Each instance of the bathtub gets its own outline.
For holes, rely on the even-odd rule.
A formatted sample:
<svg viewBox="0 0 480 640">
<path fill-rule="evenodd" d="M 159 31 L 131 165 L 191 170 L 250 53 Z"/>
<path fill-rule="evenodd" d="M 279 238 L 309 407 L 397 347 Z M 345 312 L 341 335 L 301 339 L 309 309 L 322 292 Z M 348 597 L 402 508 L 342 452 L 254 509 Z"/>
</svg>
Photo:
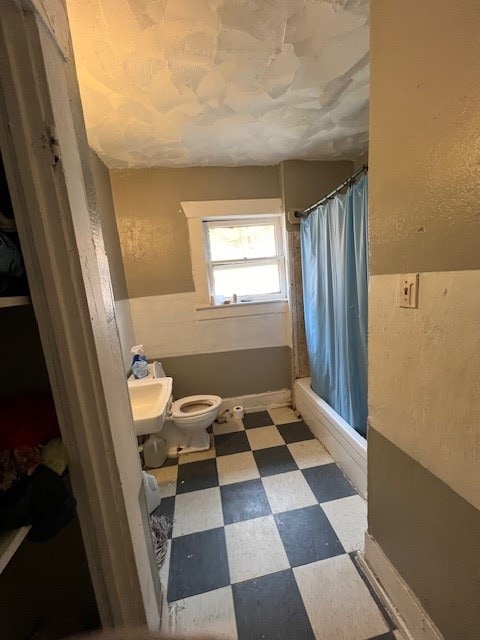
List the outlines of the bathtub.
<svg viewBox="0 0 480 640">
<path fill-rule="evenodd" d="M 311 378 L 300 378 L 295 381 L 295 400 L 296 408 L 312 432 L 325 447 L 361 495 L 367 497 L 367 441 L 359 434 L 323 400 L 311 389 Z"/>
</svg>

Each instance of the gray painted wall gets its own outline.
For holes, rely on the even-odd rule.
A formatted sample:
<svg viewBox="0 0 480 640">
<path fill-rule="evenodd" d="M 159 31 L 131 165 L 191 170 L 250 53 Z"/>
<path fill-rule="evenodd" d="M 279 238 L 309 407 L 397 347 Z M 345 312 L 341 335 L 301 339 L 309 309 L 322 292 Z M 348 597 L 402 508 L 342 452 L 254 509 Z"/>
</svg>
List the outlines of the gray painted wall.
<svg viewBox="0 0 480 640">
<path fill-rule="evenodd" d="M 480 621 L 480 554 L 478 550 L 480 535 L 480 512 L 415 460 L 370 427 L 368 438 L 369 476 L 368 490 L 369 510 L 369 530 L 419 599 L 424 608 L 448 640 L 472 640 L 479 637 Z"/>
<path fill-rule="evenodd" d="M 480 218 L 478 206 L 480 185 L 478 147 L 478 133 L 480 129 L 479 56 L 480 4 L 475 0 L 464 0 L 449 6 L 442 4 L 435 9 L 431 3 L 389 0 L 373 2 L 371 23 L 370 169 L 370 200 L 371 274 L 480 269 Z"/>
<path fill-rule="evenodd" d="M 174 377 L 174 386 L 173 391 L 176 398 L 203 393 L 211 395 L 218 395 L 224 398 L 268 392 L 291 387 L 290 370 L 291 351 L 288 346 L 253 349 L 163 358 L 162 363 L 168 375 Z"/>
<path fill-rule="evenodd" d="M 180 205 L 181 201 L 266 198 L 282 197 L 286 211 L 292 208 L 303 208 L 316 201 L 352 174 L 353 161 L 286 161 L 277 166 L 235 167 L 200 167 L 173 169 L 157 168 L 141 170 L 112 170 L 110 174 L 128 289 L 128 298 L 194 291 L 187 225 Z"/>
<path fill-rule="evenodd" d="M 280 197 L 280 191 L 277 167 L 266 166 L 262 167 L 200 167 L 173 169 L 155 168 L 143 170 L 111 170 L 112 189 L 126 275 L 128 294 L 129 298 L 187 292 L 194 291 L 187 224 L 180 202 L 189 201 L 265 198 Z"/>
<path fill-rule="evenodd" d="M 369 305 L 369 531 L 448 640 L 469 640 L 478 637 L 480 573 L 478 542 L 480 538 L 478 463 L 480 459 L 478 385 L 480 370 L 478 323 L 479 314 L 480 220 L 478 209 L 477 139 L 480 128 L 479 53 L 480 5 L 475 0 L 435 6 L 413 0 L 378 0 L 371 4 L 371 81 L 369 175 L 370 195 L 371 271 Z M 419 309 L 399 309 L 396 300 L 400 273 L 420 272 Z"/>
<path fill-rule="evenodd" d="M 280 163 L 280 180 L 285 212 L 292 210 L 300 210 L 316 202 L 340 184 L 353 173 L 353 161 L 308 161 L 290 160 Z M 298 229 L 298 225 L 292 225 L 287 220 L 287 230 Z"/>
</svg>

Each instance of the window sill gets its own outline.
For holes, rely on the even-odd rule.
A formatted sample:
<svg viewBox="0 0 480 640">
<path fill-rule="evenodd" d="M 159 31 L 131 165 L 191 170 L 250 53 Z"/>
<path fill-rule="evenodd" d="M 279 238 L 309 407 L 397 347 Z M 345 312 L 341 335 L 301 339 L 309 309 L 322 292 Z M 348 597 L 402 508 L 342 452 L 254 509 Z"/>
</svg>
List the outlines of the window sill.
<svg viewBox="0 0 480 640">
<path fill-rule="evenodd" d="M 198 305 L 195 309 L 198 320 L 205 320 L 243 316 L 262 315 L 278 313 L 286 313 L 288 310 L 288 299 L 281 299 L 279 300 L 272 300 L 225 304 L 213 306 L 209 305 Z"/>
</svg>

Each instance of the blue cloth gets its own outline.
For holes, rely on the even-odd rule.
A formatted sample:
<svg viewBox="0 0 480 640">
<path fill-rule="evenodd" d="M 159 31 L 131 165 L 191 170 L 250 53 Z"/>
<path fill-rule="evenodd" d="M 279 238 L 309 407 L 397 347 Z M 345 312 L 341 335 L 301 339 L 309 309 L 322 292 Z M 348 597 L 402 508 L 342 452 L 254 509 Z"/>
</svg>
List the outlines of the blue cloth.
<svg viewBox="0 0 480 640">
<path fill-rule="evenodd" d="M 343 195 L 334 198 L 316 209 L 305 219 L 301 220 L 301 243 L 304 309 L 307 345 L 313 390 L 340 414 L 352 427 L 365 437 L 367 424 L 367 314 L 368 292 L 367 179 L 365 175 Z"/>
</svg>

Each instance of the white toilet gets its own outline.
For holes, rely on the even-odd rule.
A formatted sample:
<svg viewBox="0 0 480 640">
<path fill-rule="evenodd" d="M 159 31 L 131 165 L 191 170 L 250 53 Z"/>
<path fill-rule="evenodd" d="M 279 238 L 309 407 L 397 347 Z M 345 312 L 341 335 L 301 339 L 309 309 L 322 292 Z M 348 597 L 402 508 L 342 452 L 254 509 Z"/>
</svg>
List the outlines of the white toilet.
<svg viewBox="0 0 480 640">
<path fill-rule="evenodd" d="M 148 434 L 135 419 L 135 408 L 132 404 L 135 426 L 137 435 L 150 435 L 143 447 L 164 441 L 168 457 L 176 457 L 182 453 L 189 453 L 208 450 L 210 446 L 210 437 L 206 429 L 215 421 L 222 400 L 220 396 L 210 395 L 201 395 L 189 396 L 173 401 L 170 394 L 168 401 L 166 411 L 162 412 L 165 417 L 157 422 L 159 429 L 152 433 Z M 154 380 L 156 368 L 154 365 L 148 365 L 149 372 L 147 377 L 137 381 L 132 375 L 128 380 L 128 387 L 132 390 L 136 387 L 147 384 L 146 380 Z"/>
<path fill-rule="evenodd" d="M 220 396 L 210 395 L 196 395 L 194 396 L 188 396 L 173 402 L 168 418 L 173 424 L 188 440 L 188 445 L 182 449 L 182 453 L 208 450 L 210 447 L 210 437 L 206 430 L 216 419 L 221 401 Z"/>
</svg>

